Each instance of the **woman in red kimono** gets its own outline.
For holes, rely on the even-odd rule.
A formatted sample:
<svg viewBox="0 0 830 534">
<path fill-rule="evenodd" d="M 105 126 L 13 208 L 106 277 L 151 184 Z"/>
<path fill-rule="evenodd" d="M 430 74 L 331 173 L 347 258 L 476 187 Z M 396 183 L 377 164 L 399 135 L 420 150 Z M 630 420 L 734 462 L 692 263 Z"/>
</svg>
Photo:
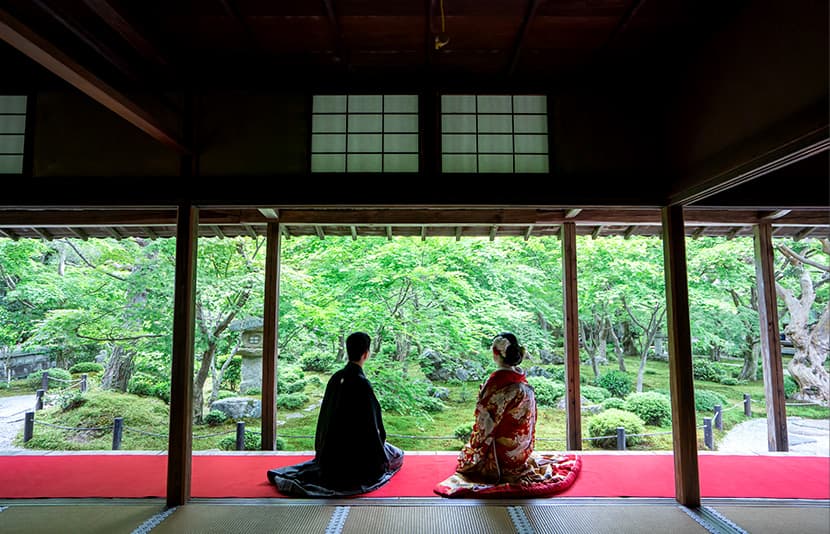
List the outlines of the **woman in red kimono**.
<svg viewBox="0 0 830 534">
<path fill-rule="evenodd" d="M 492 344 L 493 358 L 498 368 L 487 380 L 481 389 L 475 412 L 475 422 L 470 439 L 459 455 L 456 472 L 433 489 L 437 494 L 449 497 L 524 496 L 544 496 L 564 490 L 573 483 L 581 467 L 581 459 L 573 454 L 538 455 L 533 453 L 537 411 L 534 390 L 527 382 L 524 372 L 519 366 L 525 355 L 525 348 L 520 346 L 514 334 L 505 332 L 495 337 Z"/>
</svg>

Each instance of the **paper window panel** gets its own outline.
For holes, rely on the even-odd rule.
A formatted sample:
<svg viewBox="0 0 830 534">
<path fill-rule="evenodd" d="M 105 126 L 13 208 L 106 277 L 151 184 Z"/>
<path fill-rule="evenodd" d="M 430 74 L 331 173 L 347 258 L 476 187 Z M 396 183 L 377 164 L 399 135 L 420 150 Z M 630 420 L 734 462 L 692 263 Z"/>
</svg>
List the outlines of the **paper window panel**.
<svg viewBox="0 0 830 534">
<path fill-rule="evenodd" d="M 549 168 L 549 159 L 548 155 L 517 155 L 515 157 L 515 172 L 520 173 L 547 173 Z"/>
<path fill-rule="evenodd" d="M 348 129 L 349 133 L 364 132 L 382 132 L 382 115 L 349 115 L 348 120 Z"/>
<path fill-rule="evenodd" d="M 548 140 L 546 135 L 515 135 L 515 153 L 528 153 L 545 154 L 548 150 Z"/>
<path fill-rule="evenodd" d="M 464 114 L 460 115 L 446 115 L 442 116 L 442 133 L 476 133 L 477 129 L 476 115 Z"/>
<path fill-rule="evenodd" d="M 378 134 L 349 134 L 348 139 L 348 153 L 361 153 L 376 152 L 378 153 L 382 151 L 382 135 Z"/>
<path fill-rule="evenodd" d="M 476 103 L 475 96 L 471 95 L 442 95 L 441 104 L 442 113 L 476 113 Z"/>
<path fill-rule="evenodd" d="M 478 153 L 513 153 L 513 135 L 478 135 Z"/>
<path fill-rule="evenodd" d="M 25 115 L 0 115 L 0 133 L 23 134 L 25 133 L 25 127 L 26 119 Z"/>
<path fill-rule="evenodd" d="M 384 123 L 383 128 L 384 132 L 403 133 L 408 132 L 417 133 L 419 128 L 417 115 L 406 115 L 393 114 L 389 115 L 384 115 L 383 118 Z"/>
<path fill-rule="evenodd" d="M 514 115 L 513 118 L 514 129 L 513 131 L 518 134 L 523 133 L 547 133 L 547 115 Z"/>
<path fill-rule="evenodd" d="M 312 154 L 311 164 L 312 172 L 345 172 L 345 154 Z"/>
<path fill-rule="evenodd" d="M 383 100 L 381 95 L 348 95 L 348 113 L 381 113 L 383 110 Z"/>
<path fill-rule="evenodd" d="M 313 113 L 346 113 L 346 95 L 315 95 L 313 98 Z"/>
<path fill-rule="evenodd" d="M 517 114 L 547 114 L 547 99 L 545 95 L 513 95 L 513 112 Z"/>
<path fill-rule="evenodd" d="M 502 155 L 480 154 L 478 157 L 479 168 L 478 172 L 483 173 L 509 173 L 513 172 L 513 154 Z"/>
<path fill-rule="evenodd" d="M 347 155 L 347 172 L 382 172 L 382 154 L 353 154 L 351 153 Z"/>
<path fill-rule="evenodd" d="M 465 135 L 442 135 L 442 148 L 444 153 L 475 153 L 477 149 L 476 135 L 471 134 Z"/>
<path fill-rule="evenodd" d="M 0 114 L 26 114 L 26 109 L 27 97 L 19 95 L 0 95 Z"/>
<path fill-rule="evenodd" d="M 384 154 L 383 159 L 383 168 L 384 172 L 417 172 L 419 167 L 418 154 Z"/>
<path fill-rule="evenodd" d="M 23 153 L 24 143 L 24 135 L 0 135 L 0 154 L 9 154 L 18 155 Z"/>
<path fill-rule="evenodd" d="M 418 138 L 417 134 L 386 134 L 384 137 L 384 152 L 407 152 L 414 153 L 418 152 Z"/>
<path fill-rule="evenodd" d="M 474 154 L 442 154 L 442 169 L 444 173 L 462 172 L 473 173 L 477 172 L 477 156 Z"/>
<path fill-rule="evenodd" d="M 383 101 L 383 111 L 386 113 L 418 113 L 418 99 L 417 95 L 385 95 Z"/>
<path fill-rule="evenodd" d="M 512 113 L 512 98 L 508 95 L 479 95 L 477 98 L 477 113 L 481 114 L 502 113 Z"/>
<path fill-rule="evenodd" d="M 345 152 L 346 150 L 346 136 L 341 134 L 314 134 L 312 137 L 312 153 Z"/>
</svg>

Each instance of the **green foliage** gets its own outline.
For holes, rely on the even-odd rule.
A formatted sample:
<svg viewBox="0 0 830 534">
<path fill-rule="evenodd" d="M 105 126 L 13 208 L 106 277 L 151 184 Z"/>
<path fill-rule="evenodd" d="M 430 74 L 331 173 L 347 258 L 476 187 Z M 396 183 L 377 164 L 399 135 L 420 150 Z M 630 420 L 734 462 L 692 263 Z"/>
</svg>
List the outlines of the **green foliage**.
<svg viewBox="0 0 830 534">
<path fill-rule="evenodd" d="M 222 377 L 221 388 L 237 392 L 241 381 L 241 374 L 242 356 L 235 355 L 231 360 Z M 218 358 L 216 364 L 218 368 L 221 368 L 227 360 L 228 355 Z"/>
<path fill-rule="evenodd" d="M 227 415 L 223 412 L 219 410 L 212 410 L 203 416 L 203 422 L 210 426 L 217 426 L 223 423 L 228 419 Z"/>
<path fill-rule="evenodd" d="M 720 382 L 721 384 L 726 385 L 731 385 L 729 386 L 737 385 L 739 384 L 739 380 L 737 378 L 729 377 L 721 377 Z"/>
<path fill-rule="evenodd" d="M 668 397 L 656 392 L 643 392 L 641 393 L 632 393 L 626 399 L 626 409 L 638 415 L 646 424 L 651 425 L 663 426 L 668 425 L 671 421 L 671 406 Z"/>
<path fill-rule="evenodd" d="M 696 411 L 705 411 L 709 412 L 712 411 L 715 405 L 719 405 L 724 406 L 725 401 L 722 395 L 714 391 L 696 388 L 694 395 Z"/>
<path fill-rule="evenodd" d="M 79 407 L 86 401 L 82 393 L 76 389 L 66 389 L 64 390 L 59 390 L 55 393 L 46 395 L 45 404 L 50 405 L 57 405 L 64 411 L 70 410 Z"/>
<path fill-rule="evenodd" d="M 67 381 L 72 379 L 70 372 L 64 369 L 56 368 L 51 368 L 49 369 L 36 371 L 31 373 L 27 376 L 27 384 L 31 389 L 36 390 L 41 388 L 43 373 L 49 373 L 49 389 L 59 389 L 67 386 L 67 383 L 59 381 L 63 380 Z M 54 378 L 59 380 L 52 380 Z"/>
<path fill-rule="evenodd" d="M 617 428 L 621 427 L 625 428 L 626 436 L 626 446 L 634 446 L 641 442 L 643 438 L 635 436 L 630 436 L 630 434 L 640 434 L 645 432 L 645 426 L 643 420 L 633 413 L 612 408 L 591 417 L 588 421 L 588 428 L 590 437 L 595 438 L 602 436 L 614 436 L 595 440 L 591 442 L 600 448 L 613 449 L 617 448 L 616 436 Z"/>
<path fill-rule="evenodd" d="M 601 404 L 604 410 L 613 409 L 626 410 L 627 405 L 625 400 L 621 398 L 617 397 L 611 397 L 602 401 Z"/>
<path fill-rule="evenodd" d="M 726 372 L 723 367 L 712 361 L 700 358 L 695 358 L 693 361 L 693 372 L 695 380 L 703 380 L 713 382 L 720 382 L 722 378 L 726 376 Z"/>
<path fill-rule="evenodd" d="M 301 392 L 304 390 L 306 384 L 305 380 L 301 380 L 290 382 L 282 381 L 281 376 L 278 380 L 278 394 L 287 394 Z"/>
<path fill-rule="evenodd" d="M 77 363 L 70 367 L 69 372 L 73 374 L 92 373 L 101 373 L 104 369 L 103 365 L 96 362 L 81 362 Z"/>
<path fill-rule="evenodd" d="M 789 375 L 785 375 L 783 380 L 784 384 L 785 398 L 792 398 L 800 389 L 798 383 Z"/>
<path fill-rule="evenodd" d="M 300 393 L 293 393 L 289 394 L 282 394 L 277 396 L 277 406 L 284 409 L 290 410 L 294 410 L 299 408 L 306 404 L 309 400 L 308 394 Z"/>
<path fill-rule="evenodd" d="M 403 415 L 416 415 L 429 418 L 429 410 L 434 408 L 435 398 L 429 395 L 430 384 L 424 380 L 417 380 L 407 374 L 399 362 L 393 362 L 381 357 L 369 359 L 367 366 L 367 374 L 380 404 L 383 410 Z"/>
<path fill-rule="evenodd" d="M 339 366 L 338 362 L 331 357 L 328 357 L 321 354 L 309 354 L 301 358 L 300 363 L 302 370 L 309 371 L 327 373 L 331 372 Z"/>
<path fill-rule="evenodd" d="M 627 373 L 617 370 L 612 370 L 599 376 L 596 380 L 596 385 L 609 391 L 612 395 L 623 398 L 631 391 L 632 385 L 632 379 Z"/>
<path fill-rule="evenodd" d="M 127 386 L 127 392 L 141 396 L 158 398 L 169 404 L 170 398 L 170 382 L 166 379 L 161 378 L 145 372 L 136 372 L 131 377 Z"/>
<path fill-rule="evenodd" d="M 533 387 L 536 397 L 537 405 L 542 406 L 554 407 L 559 399 L 565 395 L 566 390 L 564 385 L 547 378 L 541 376 L 527 377 L 529 384 Z"/>
<path fill-rule="evenodd" d="M 549 377 L 552 379 L 559 382 L 564 382 L 565 378 L 565 367 L 560 365 L 555 366 L 550 366 L 546 367 L 551 376 Z"/>
<path fill-rule="evenodd" d="M 473 427 L 473 423 L 465 423 L 455 428 L 453 432 L 454 436 L 463 442 L 467 442 L 470 438 L 472 433 Z"/>
<path fill-rule="evenodd" d="M 244 394 L 248 396 L 256 396 L 261 395 L 261 388 L 255 387 L 251 388 L 249 388 L 245 390 Z"/>
<path fill-rule="evenodd" d="M 246 429 L 244 433 L 244 450 L 261 450 L 261 429 Z M 229 451 L 236 450 L 236 435 L 231 436 L 227 436 L 221 439 L 218 444 L 218 449 Z M 285 441 L 283 438 L 277 437 L 276 442 L 276 450 L 285 450 Z"/>
<path fill-rule="evenodd" d="M 217 399 L 223 399 L 238 396 L 236 395 L 238 394 L 233 391 L 223 390 L 219 390 L 218 394 L 217 395 Z"/>
<path fill-rule="evenodd" d="M 428 396 L 422 400 L 422 406 L 424 410 L 430 413 L 440 412 L 444 410 L 445 406 L 441 400 L 437 398 Z"/>
<path fill-rule="evenodd" d="M 580 392 L 582 396 L 587 400 L 594 403 L 600 403 L 611 396 L 611 393 L 606 389 L 600 387 L 588 385 L 580 386 Z"/>
</svg>

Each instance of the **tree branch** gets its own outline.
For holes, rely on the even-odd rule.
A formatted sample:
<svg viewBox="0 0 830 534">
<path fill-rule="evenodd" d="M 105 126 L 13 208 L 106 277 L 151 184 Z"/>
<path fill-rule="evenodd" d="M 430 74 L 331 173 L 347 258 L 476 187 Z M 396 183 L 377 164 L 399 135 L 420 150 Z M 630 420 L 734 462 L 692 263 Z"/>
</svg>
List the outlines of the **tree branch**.
<svg viewBox="0 0 830 534">
<path fill-rule="evenodd" d="M 783 255 L 790 259 L 791 262 L 797 262 L 803 264 L 809 265 L 826 272 L 830 272 L 830 266 L 821 264 L 797 253 L 785 245 L 780 244 L 775 246 Z M 824 247 L 825 238 L 822 243 Z"/>
<path fill-rule="evenodd" d="M 117 275 L 108 272 L 96 266 L 89 262 L 75 245 L 67 237 L 63 241 L 68 244 L 83 262 L 87 265 L 94 270 L 97 270 L 108 276 L 112 277 L 120 281 L 126 281 L 126 279 Z"/>
</svg>

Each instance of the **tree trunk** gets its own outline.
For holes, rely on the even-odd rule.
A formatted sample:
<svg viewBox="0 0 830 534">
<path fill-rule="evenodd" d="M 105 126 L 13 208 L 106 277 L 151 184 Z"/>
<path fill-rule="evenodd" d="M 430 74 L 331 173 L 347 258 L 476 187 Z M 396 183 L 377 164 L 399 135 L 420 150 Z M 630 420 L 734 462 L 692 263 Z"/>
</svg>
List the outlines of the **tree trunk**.
<svg viewBox="0 0 830 534">
<path fill-rule="evenodd" d="M 405 361 L 408 355 L 411 346 L 411 342 L 407 335 L 403 333 L 396 334 L 396 359 L 399 361 Z"/>
<path fill-rule="evenodd" d="M 623 347 L 615 328 L 611 325 L 609 319 L 609 328 L 612 338 L 614 346 L 614 352 L 617 358 L 619 370 L 622 372 L 626 372 Z"/>
<path fill-rule="evenodd" d="M 623 328 L 622 341 L 623 350 L 625 355 L 637 355 L 638 351 L 635 343 L 633 333 L 631 329 L 631 324 L 629 320 L 623 320 L 621 324 Z"/>
<path fill-rule="evenodd" d="M 346 337 L 345 333 L 342 329 L 338 336 L 338 348 L 336 358 L 337 361 L 344 361 L 346 358 Z"/>
<path fill-rule="evenodd" d="M 203 390 L 213 362 L 216 348 L 215 342 L 211 342 L 202 355 L 200 367 L 194 382 L 193 399 L 194 422 L 201 423 L 203 419 L 204 409 L 204 394 Z"/>
<path fill-rule="evenodd" d="M 119 344 L 114 344 L 104 373 L 102 377 L 101 386 L 104 389 L 126 392 L 128 383 L 133 370 L 133 361 L 134 353 L 131 351 L 125 351 Z"/>
<path fill-rule="evenodd" d="M 585 349 L 588 353 L 591 365 L 595 378 L 599 378 L 599 374 L 596 357 L 596 345 L 594 341 L 593 335 L 589 333 L 589 329 L 585 321 L 579 319 L 579 326 L 581 331 L 581 335 Z"/>
<path fill-rule="evenodd" d="M 760 357 L 760 341 L 757 339 L 753 339 L 753 335 L 749 334 L 746 337 L 747 349 L 744 350 L 744 361 L 739 377 L 740 380 L 757 381 L 757 371 L 758 361 Z"/>
<path fill-rule="evenodd" d="M 790 321 L 784 331 L 792 341 L 795 353 L 788 366 L 790 374 L 799 386 L 799 391 L 794 395 L 795 399 L 818 403 L 824 406 L 830 406 L 830 375 L 824 366 L 830 347 L 830 302 L 826 306 L 816 324 L 810 327 L 809 322 L 810 311 L 815 299 L 815 291 L 812 280 L 808 271 L 802 270 L 801 281 L 801 299 L 796 299 L 791 291 L 776 283 L 777 295 L 786 303 L 790 316 Z"/>
</svg>

